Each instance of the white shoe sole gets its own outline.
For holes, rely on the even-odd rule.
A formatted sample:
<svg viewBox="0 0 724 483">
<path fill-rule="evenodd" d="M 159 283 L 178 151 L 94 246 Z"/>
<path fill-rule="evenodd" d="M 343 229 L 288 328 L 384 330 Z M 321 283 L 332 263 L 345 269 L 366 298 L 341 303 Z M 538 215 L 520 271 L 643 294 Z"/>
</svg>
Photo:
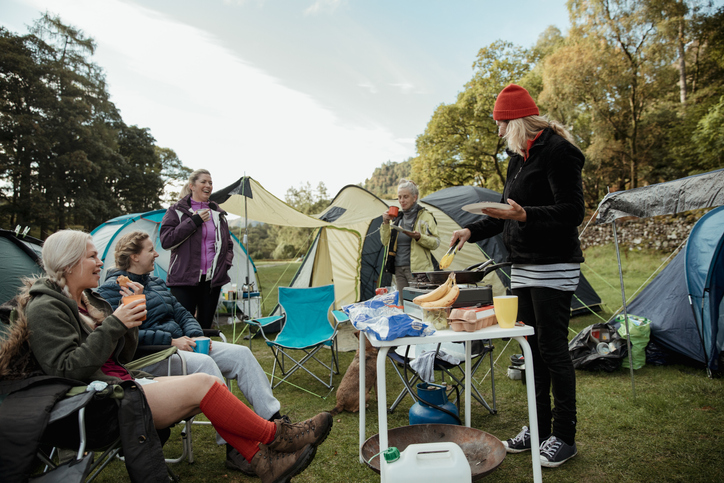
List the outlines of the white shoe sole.
<svg viewBox="0 0 724 483">
<path fill-rule="evenodd" d="M 541 457 L 541 466 L 544 467 L 551 468 L 555 468 L 560 466 L 569 460 L 577 455 L 577 452 L 562 461 L 554 462 L 550 462 L 546 459 L 543 457 Z"/>
</svg>

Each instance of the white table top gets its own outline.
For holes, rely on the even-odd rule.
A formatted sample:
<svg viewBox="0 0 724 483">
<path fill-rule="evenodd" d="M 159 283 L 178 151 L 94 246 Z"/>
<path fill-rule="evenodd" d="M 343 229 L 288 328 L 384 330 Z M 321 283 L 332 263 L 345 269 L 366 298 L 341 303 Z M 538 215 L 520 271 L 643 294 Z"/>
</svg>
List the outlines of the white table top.
<svg viewBox="0 0 724 483">
<path fill-rule="evenodd" d="M 411 345 L 444 342 L 460 342 L 472 340 L 493 339 L 527 336 L 534 334 L 534 328 L 530 326 L 518 325 L 512 328 L 502 328 L 496 324 L 473 332 L 456 332 L 451 329 L 441 330 L 437 330 L 434 334 L 424 337 L 404 337 L 388 341 L 379 341 L 373 336 L 368 337 L 371 345 L 378 348 L 383 347 L 390 347 L 402 345 Z"/>
</svg>

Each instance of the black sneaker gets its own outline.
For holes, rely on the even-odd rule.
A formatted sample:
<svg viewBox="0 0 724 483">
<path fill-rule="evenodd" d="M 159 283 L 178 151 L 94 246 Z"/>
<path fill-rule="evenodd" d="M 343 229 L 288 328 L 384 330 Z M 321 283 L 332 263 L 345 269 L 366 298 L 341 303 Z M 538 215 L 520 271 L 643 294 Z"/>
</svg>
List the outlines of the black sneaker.
<svg viewBox="0 0 724 483">
<path fill-rule="evenodd" d="M 570 445 L 552 435 L 541 445 L 540 454 L 541 466 L 545 467 L 554 468 L 563 464 L 563 463 L 577 455 L 577 449 L 576 444 Z"/>
<path fill-rule="evenodd" d="M 521 354 L 514 354 L 510 356 L 511 363 L 516 366 L 519 366 L 524 364 L 524 356 Z"/>
<path fill-rule="evenodd" d="M 519 453 L 531 450 L 531 438 L 529 429 L 527 426 L 523 426 L 522 430 L 513 438 L 507 440 L 502 443 L 508 453 Z"/>
</svg>

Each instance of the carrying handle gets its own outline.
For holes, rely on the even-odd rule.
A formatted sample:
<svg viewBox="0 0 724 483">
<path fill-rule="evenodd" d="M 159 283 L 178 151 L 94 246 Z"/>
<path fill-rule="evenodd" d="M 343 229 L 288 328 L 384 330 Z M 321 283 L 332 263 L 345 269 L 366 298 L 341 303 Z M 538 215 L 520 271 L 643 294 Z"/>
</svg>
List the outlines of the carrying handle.
<svg viewBox="0 0 724 483">
<path fill-rule="evenodd" d="M 500 268 L 511 266 L 513 264 L 510 262 L 504 262 L 497 264 L 491 265 L 485 268 L 484 273 L 484 277 L 488 275 L 490 273 Z"/>
<path fill-rule="evenodd" d="M 470 266 L 464 269 L 464 271 L 479 271 L 483 269 L 485 267 L 495 262 L 492 258 L 483 262 L 477 263 Z"/>
</svg>

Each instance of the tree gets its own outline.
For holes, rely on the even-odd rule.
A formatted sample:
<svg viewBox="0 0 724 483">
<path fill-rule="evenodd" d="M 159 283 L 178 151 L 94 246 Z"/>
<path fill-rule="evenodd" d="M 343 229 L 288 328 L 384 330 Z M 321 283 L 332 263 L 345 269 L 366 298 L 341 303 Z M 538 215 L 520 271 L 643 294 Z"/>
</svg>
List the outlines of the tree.
<svg viewBox="0 0 724 483">
<path fill-rule="evenodd" d="M 160 159 L 156 152 L 155 140 L 147 128 L 140 128 L 136 126 L 123 126 L 119 133 L 119 152 L 124 158 L 120 177 L 116 186 L 116 192 L 124 202 L 125 212 L 130 213 L 147 211 L 160 208 L 160 198 L 163 192 L 164 183 L 161 177 L 162 167 Z"/>
<path fill-rule="evenodd" d="M 412 165 L 412 158 L 408 158 L 406 161 L 398 162 L 388 161 L 381 166 L 375 169 L 371 177 L 365 180 L 363 187 L 377 196 L 383 199 L 396 199 L 397 195 L 397 187 L 400 179 L 406 179 L 411 177 Z"/>
<path fill-rule="evenodd" d="M 156 152 L 155 142 L 148 129 L 125 125 L 107 90 L 103 70 L 91 60 L 96 47 L 92 39 L 79 30 L 46 13 L 30 29 L 30 35 L 19 36 L 0 28 L 0 177 L 4 182 L 1 189 L 0 215 L 14 224 L 38 226 L 41 238 L 67 226 L 78 226 L 89 229 L 110 218 L 129 211 L 143 211 L 160 206 L 160 196 L 167 183 L 188 172 L 170 148 Z"/>
<path fill-rule="evenodd" d="M 530 70 L 526 52 L 521 48 L 507 42 L 498 41 L 479 51 L 477 59 L 473 65 L 474 75 L 454 104 L 438 106 L 422 135 L 418 136 L 416 144 L 418 155 L 413 161 L 412 177 L 418 179 L 421 190 L 425 193 L 451 186 L 464 185 L 476 185 L 500 190 L 505 182 L 505 170 L 504 141 L 497 137 L 497 128 L 492 116 L 496 96 L 504 87 L 513 82 L 520 82 Z"/>
<path fill-rule="evenodd" d="M 2 197 L 1 211 L 9 226 L 28 225 L 34 221 L 34 214 L 45 209 L 38 187 L 38 160 L 49 157 L 52 143 L 48 135 L 45 123 L 57 100 L 49 83 L 47 70 L 39 63 L 38 58 L 43 56 L 40 51 L 48 48 L 32 36 L 16 36 L 0 26 L 0 177 L 7 182 L 1 189 Z"/>
<path fill-rule="evenodd" d="M 172 190 L 178 185 L 186 183 L 192 171 L 192 170 L 184 165 L 173 150 L 169 148 L 165 148 L 154 146 L 156 156 L 159 160 L 161 165 L 161 178 L 163 182 L 164 193 L 167 195 L 161 202 L 170 204 L 179 199 L 180 190 L 177 192 Z"/>
</svg>

